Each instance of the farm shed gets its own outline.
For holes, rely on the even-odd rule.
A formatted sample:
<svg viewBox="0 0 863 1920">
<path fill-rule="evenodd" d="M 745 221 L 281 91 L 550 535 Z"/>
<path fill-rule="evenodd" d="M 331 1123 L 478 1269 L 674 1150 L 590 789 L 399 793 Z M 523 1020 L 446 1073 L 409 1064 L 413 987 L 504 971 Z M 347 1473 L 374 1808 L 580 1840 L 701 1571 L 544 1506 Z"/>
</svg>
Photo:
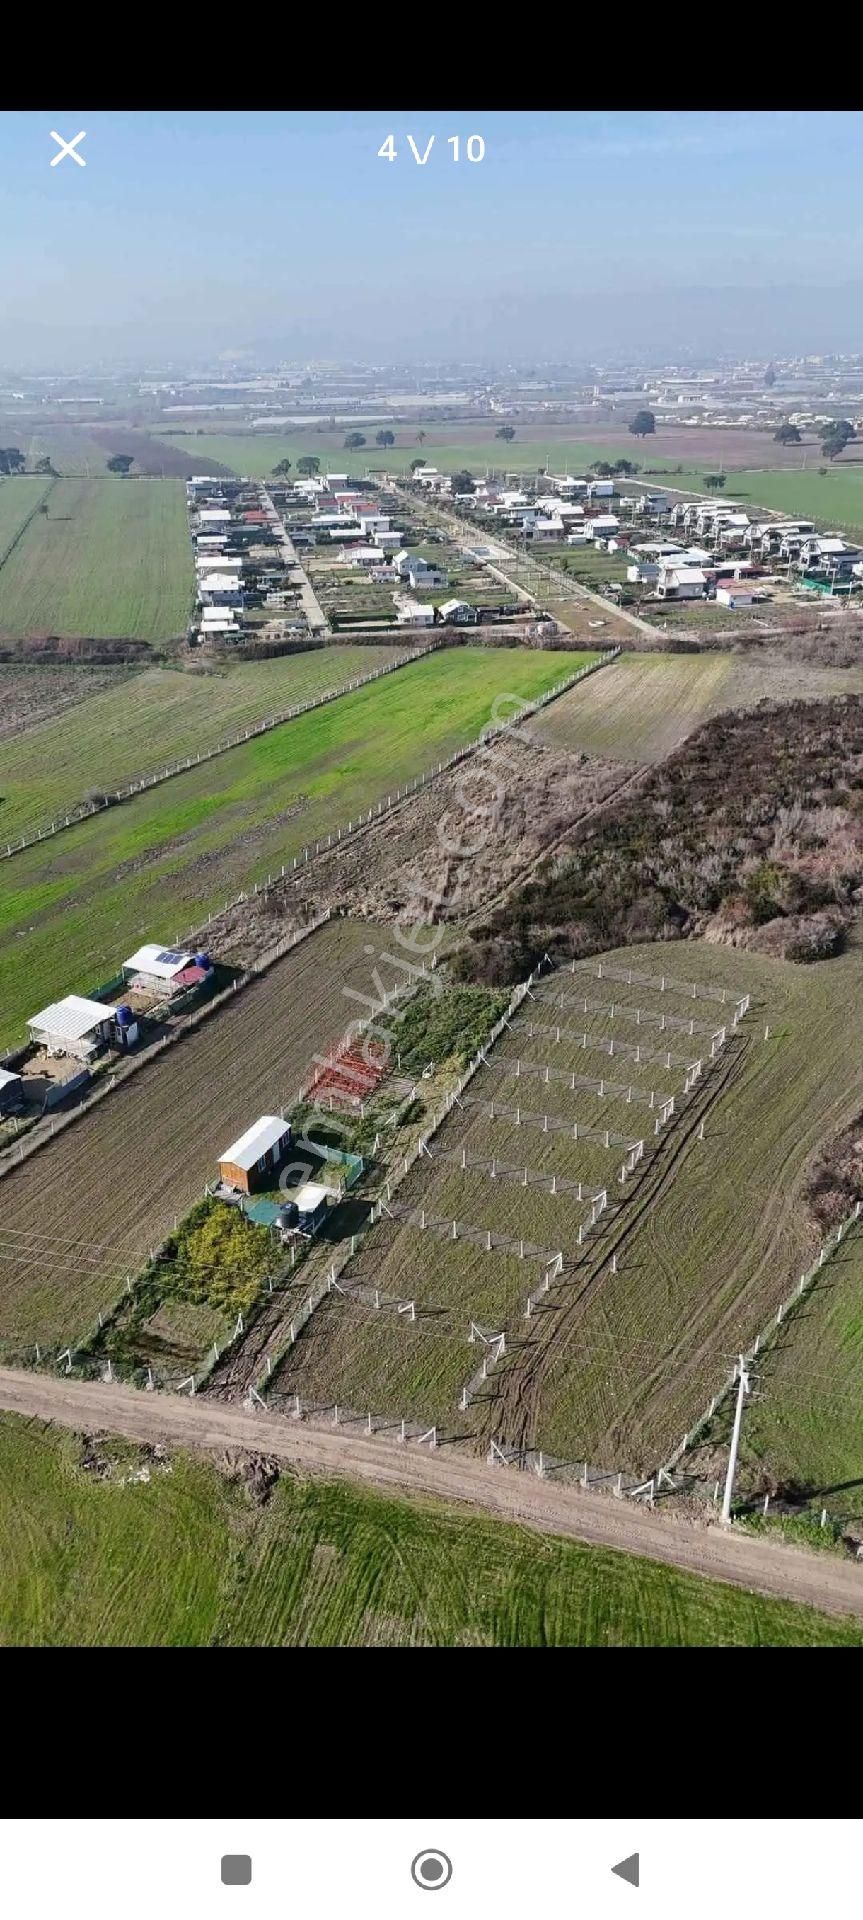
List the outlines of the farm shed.
<svg viewBox="0 0 863 1920">
<path fill-rule="evenodd" d="M 277 1116 L 263 1116 L 221 1155 L 218 1162 L 221 1180 L 227 1186 L 245 1193 L 250 1193 L 265 1175 L 274 1171 L 291 1141 L 291 1125 Z"/>
<path fill-rule="evenodd" d="M 130 987 L 163 994 L 202 981 L 211 969 L 209 957 L 203 954 L 192 955 L 181 951 L 161 948 L 157 943 L 148 943 L 139 948 L 123 965 L 122 971 Z"/>
<path fill-rule="evenodd" d="M 32 1041 L 51 1055 L 67 1055 L 85 1062 L 95 1057 L 116 1034 L 120 1008 L 72 994 L 47 1007 L 27 1022 Z"/>
<path fill-rule="evenodd" d="M 23 1084 L 21 1075 L 4 1069 L 0 1068 L 0 1115 L 20 1112 L 23 1106 Z"/>
</svg>

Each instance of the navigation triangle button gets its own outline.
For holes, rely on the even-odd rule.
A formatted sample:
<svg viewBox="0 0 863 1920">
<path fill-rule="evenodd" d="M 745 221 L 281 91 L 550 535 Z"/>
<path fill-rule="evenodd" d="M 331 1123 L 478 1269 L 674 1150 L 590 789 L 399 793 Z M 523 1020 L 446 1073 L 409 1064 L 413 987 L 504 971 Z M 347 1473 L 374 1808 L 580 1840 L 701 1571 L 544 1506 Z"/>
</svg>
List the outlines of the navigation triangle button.
<svg viewBox="0 0 863 1920">
<path fill-rule="evenodd" d="M 639 1854 L 635 1853 L 613 1866 L 611 1870 L 614 1874 L 623 1879 L 636 1888 L 639 1886 Z"/>
</svg>

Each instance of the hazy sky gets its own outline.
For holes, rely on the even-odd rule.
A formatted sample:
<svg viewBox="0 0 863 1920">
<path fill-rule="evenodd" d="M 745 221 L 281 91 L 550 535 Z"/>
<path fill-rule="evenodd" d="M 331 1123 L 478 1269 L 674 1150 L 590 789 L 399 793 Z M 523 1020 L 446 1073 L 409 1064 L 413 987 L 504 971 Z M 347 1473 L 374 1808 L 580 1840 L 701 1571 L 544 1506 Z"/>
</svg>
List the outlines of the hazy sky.
<svg viewBox="0 0 863 1920">
<path fill-rule="evenodd" d="M 73 365 L 100 356 L 187 360 L 242 348 L 292 356 L 536 358 L 590 358 L 632 349 L 653 353 L 863 350 L 863 113 L 809 113 L 508 113 L 109 114 L 59 109 L 0 117 L 0 360 L 9 365 Z M 69 139 L 83 127 L 85 169 L 66 158 L 53 168 L 52 127 Z M 485 158 L 472 165 L 464 150 L 469 133 L 485 137 Z M 406 142 L 410 133 L 421 154 L 436 135 L 428 162 L 418 166 Z M 393 163 L 377 155 L 390 132 L 399 155 Z M 454 164 L 449 135 L 461 136 L 461 157 Z"/>
</svg>

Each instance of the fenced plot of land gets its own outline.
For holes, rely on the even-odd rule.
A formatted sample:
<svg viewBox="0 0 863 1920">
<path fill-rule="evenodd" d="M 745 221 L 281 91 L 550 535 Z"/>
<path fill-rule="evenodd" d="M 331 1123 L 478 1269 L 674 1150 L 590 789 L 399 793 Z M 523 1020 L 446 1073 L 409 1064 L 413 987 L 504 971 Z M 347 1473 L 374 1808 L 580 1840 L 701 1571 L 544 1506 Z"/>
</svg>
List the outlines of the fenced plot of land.
<svg viewBox="0 0 863 1920">
<path fill-rule="evenodd" d="M 678 1005 L 679 1026 L 671 1027 L 670 990 L 655 1007 L 644 987 L 599 983 L 595 994 L 567 970 L 538 982 L 442 1124 L 403 1180 L 384 1186 L 379 1219 L 339 1279 L 340 1288 L 318 1309 L 274 1376 L 270 1390 L 280 1404 L 298 1393 L 304 1401 L 333 1402 L 392 1418 L 401 1416 L 441 1424 L 451 1436 L 498 1431 L 521 1399 L 524 1364 L 541 1345 L 530 1313 L 538 1303 L 547 1329 L 562 1300 L 582 1289 L 590 1247 L 608 1222 L 622 1223 L 689 1088 L 709 1079 L 723 1028 L 730 1033 L 737 1003 L 700 1000 Z M 504 1333 L 507 1359 L 493 1385 L 476 1401 L 470 1382 L 482 1365 L 484 1345 Z"/>
<path fill-rule="evenodd" d="M 721 1093 L 706 1110 L 704 1138 L 691 1133 L 679 1154 L 673 1178 L 659 1186 L 621 1250 L 616 1274 L 605 1269 L 555 1329 L 554 1350 L 536 1407 L 533 1440 L 551 1452 L 570 1456 L 575 1435 L 579 1454 L 600 1465 L 648 1472 L 673 1449 L 728 1372 L 727 1357 L 751 1339 L 809 1261 L 817 1236 L 803 1199 L 807 1166 L 815 1149 L 860 1110 L 863 1064 L 848 1048 L 848 1011 L 863 989 L 863 960 L 856 950 L 823 966 L 804 968 L 690 941 L 685 946 L 624 949 L 607 962 L 670 973 L 721 988 L 752 991 L 745 1039 L 720 1068 Z"/>
<path fill-rule="evenodd" d="M 629 769 L 551 749 L 520 727 L 460 763 L 389 816 L 374 822 L 357 840 L 349 840 L 292 877 L 269 899 L 286 931 L 298 923 L 297 916 L 320 900 L 349 909 L 357 905 L 386 922 L 401 919 L 408 927 L 432 900 L 439 923 L 454 921 L 487 904 L 564 832 L 602 805 L 629 776 Z M 267 924 L 248 902 L 221 916 L 212 936 L 220 951 L 243 963 L 254 956 Z"/>
<path fill-rule="evenodd" d="M 758 1397 L 746 1406 L 742 1433 L 741 1492 L 754 1480 L 792 1491 L 799 1501 L 843 1515 L 863 1516 L 863 1418 L 860 1411 L 863 1388 L 863 1232 L 851 1232 L 837 1253 L 830 1258 L 801 1307 L 792 1314 L 757 1364 Z"/>
<path fill-rule="evenodd" d="M 46 515 L 38 510 L 0 569 L 0 634 L 18 638 L 43 633 L 64 637 L 129 638 L 162 643 L 184 633 L 193 602 L 193 568 L 187 528 L 183 485 L 178 481 L 133 479 L 61 480 L 49 487 Z M 0 498 L 7 487 L 32 486 L 29 480 L 13 480 L 0 486 Z"/>
<path fill-rule="evenodd" d="M 130 679 L 104 674 L 95 678 L 94 697 L 74 717 L 51 720 L 4 748 L 0 812 L 0 846 L 32 831 L 79 805 L 91 791 L 106 792 L 126 782 L 156 773 L 179 759 L 214 746 L 275 713 L 322 695 L 401 657 L 399 648 L 336 646 L 268 661 L 236 662 L 210 673 L 153 668 Z M 25 677 L 30 685 L 39 678 L 64 680 L 47 669 L 34 669 Z M 3 697 L 4 679 L 0 668 L 0 701 Z M 99 693 L 106 681 L 111 690 Z"/>
<path fill-rule="evenodd" d="M 648 764 L 666 757 L 694 730 L 720 711 L 756 705 L 759 700 L 819 699 L 863 691 L 863 667 L 841 668 L 793 667 L 784 662 L 751 661 L 729 654 L 710 652 L 696 656 L 626 653 L 603 671 L 566 695 L 529 723 L 531 735 L 552 744 L 635 764 Z"/>
<path fill-rule="evenodd" d="M 440 652 L 220 756 L 7 861 L 0 872 L 0 933 L 5 938 L 3 1007 L 0 1011 L 0 1045 L 14 1043 L 27 1016 L 63 992 L 83 991 L 114 975 L 117 965 L 145 938 L 173 939 L 299 852 L 477 736 L 492 719 L 496 695 L 535 698 L 585 662 L 586 655 L 459 648 Z"/>
<path fill-rule="evenodd" d="M 126 1441 L 82 1442 L 77 1436 L 5 1415 L 0 1420 L 0 1630 L 7 1646 L 134 1646 L 603 1645 L 862 1645 L 860 1625 L 665 1568 L 640 1557 L 591 1549 L 424 1500 L 393 1498 L 345 1484 L 284 1474 L 261 1505 L 238 1477 L 229 1479 L 204 1458 L 175 1453 L 166 1464 Z"/>
<path fill-rule="evenodd" d="M 316 1053 L 333 1044 L 357 1013 L 357 1003 L 343 996 L 345 984 L 373 995 L 367 945 L 376 939 L 374 924 L 337 920 L 320 929 L 186 1037 L 147 1064 L 0 1182 L 0 1342 L 17 1347 L 38 1341 L 59 1346 L 81 1337 L 117 1296 L 125 1274 L 134 1271 L 215 1176 L 217 1154 L 262 1113 L 278 1112 L 295 1094 Z"/>
</svg>

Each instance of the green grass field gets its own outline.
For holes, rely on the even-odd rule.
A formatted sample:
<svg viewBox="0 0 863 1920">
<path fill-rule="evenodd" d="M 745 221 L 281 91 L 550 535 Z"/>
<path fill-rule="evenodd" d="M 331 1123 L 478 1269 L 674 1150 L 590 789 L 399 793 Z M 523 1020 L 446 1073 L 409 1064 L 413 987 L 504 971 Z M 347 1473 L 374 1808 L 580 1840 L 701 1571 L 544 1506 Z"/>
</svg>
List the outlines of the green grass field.
<svg viewBox="0 0 863 1920">
<path fill-rule="evenodd" d="M 0 563 L 21 528 L 51 487 L 50 477 L 38 476 L 14 476 L 0 479 Z"/>
<path fill-rule="evenodd" d="M 821 699 L 835 695 L 863 693 L 863 664 L 848 669 L 791 665 L 781 660 L 744 657 L 716 651 L 691 656 L 628 653 L 578 688 L 571 691 L 529 723 L 531 732 L 548 744 L 628 762 L 648 764 L 673 751 L 688 734 L 721 710 L 754 705 L 758 700 Z"/>
<path fill-rule="evenodd" d="M 861 1417 L 861 1383 L 863 1379 L 863 1236 L 858 1229 L 831 1260 L 804 1305 L 790 1317 L 779 1339 L 765 1352 L 758 1374 L 761 1395 L 749 1403 L 744 1418 L 742 1453 L 743 1477 L 763 1467 L 783 1485 L 795 1483 L 816 1508 L 826 1506 L 832 1515 L 863 1514 L 863 1421 Z"/>
<path fill-rule="evenodd" d="M 77 1437 L 1 1415 L 0 1434 L 0 1646 L 697 1646 L 862 1646 L 861 1625 L 688 1576 L 647 1560 L 584 1547 L 460 1513 L 430 1501 L 398 1500 L 333 1482 L 281 1477 L 264 1507 L 202 1459 L 176 1454 L 166 1468 L 119 1439 L 86 1445 Z M 132 1478 L 145 1465 L 149 1481 Z"/>
<path fill-rule="evenodd" d="M 130 638 L 162 643 L 184 632 L 193 601 L 193 567 L 185 514 L 184 488 L 179 481 L 131 479 L 119 483 L 115 480 L 60 480 L 50 490 L 47 515 L 38 512 L 0 570 L 0 633 L 15 638 L 39 633 L 96 638 Z M 27 479 L 3 482 L 0 499 L 9 489 L 36 485 Z"/>
<path fill-rule="evenodd" d="M 294 466 L 305 453 L 320 458 L 322 472 L 330 471 L 362 475 L 375 468 L 397 473 L 408 471 L 412 461 L 420 458 L 444 472 L 466 467 L 479 475 L 490 465 L 501 471 L 520 472 L 544 468 L 548 459 L 554 472 L 581 472 L 592 459 L 614 458 L 607 449 L 583 439 L 544 440 L 528 427 L 511 443 L 476 438 L 469 422 L 460 439 L 458 427 L 452 426 L 452 440 L 444 444 L 418 444 L 411 428 L 396 430 L 396 446 L 381 449 L 374 444 L 374 427 L 367 435 L 367 446 L 354 450 L 342 447 L 344 432 L 318 434 L 314 428 L 296 429 L 294 433 L 172 434 L 165 441 L 200 461 L 200 470 L 205 472 L 207 457 L 222 463 L 244 477 L 267 477 L 282 459 L 289 458 Z M 641 461 L 643 454 L 630 437 L 628 447 L 621 450 L 627 457 Z"/>
<path fill-rule="evenodd" d="M 85 990 L 105 980 L 143 938 L 172 938 L 293 856 L 304 845 L 347 821 L 472 738 L 491 720 L 496 696 L 537 697 L 594 655 L 461 648 L 444 651 L 224 755 L 15 857 L 0 867 L 0 937 L 5 943 L 0 1045 L 14 1042 L 27 1016 L 61 993 Z"/>
<path fill-rule="evenodd" d="M 0 803 L 0 845 L 35 830 L 82 801 L 93 790 L 103 791 L 159 770 L 178 759 L 212 747 L 267 716 L 316 697 L 399 657 L 400 648 L 333 646 L 325 649 L 266 661 L 236 662 L 206 673 L 154 667 L 78 705 L 72 720 L 66 714 L 20 733 L 4 747 Z"/>
</svg>

